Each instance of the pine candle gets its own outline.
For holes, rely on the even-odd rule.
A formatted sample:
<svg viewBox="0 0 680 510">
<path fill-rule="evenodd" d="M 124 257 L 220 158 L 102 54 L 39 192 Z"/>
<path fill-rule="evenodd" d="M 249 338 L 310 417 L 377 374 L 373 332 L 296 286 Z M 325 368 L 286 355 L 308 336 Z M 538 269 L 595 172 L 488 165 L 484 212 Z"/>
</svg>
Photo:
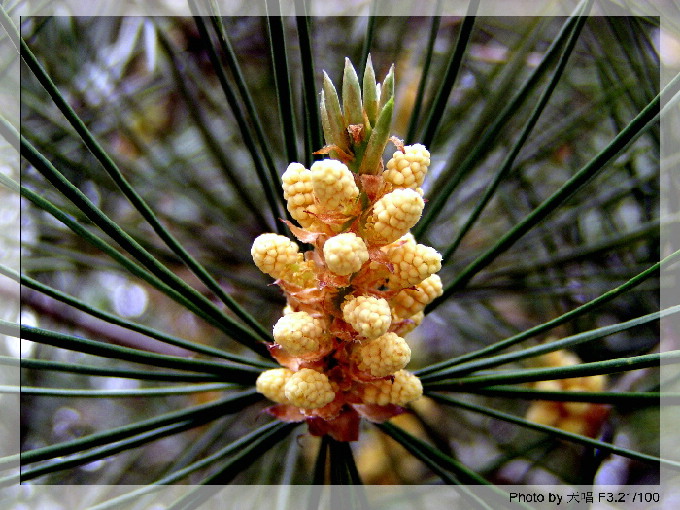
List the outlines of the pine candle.
<svg viewBox="0 0 680 510">
<path fill-rule="evenodd" d="M 255 239 L 251 251 L 256 267 L 274 278 L 288 300 L 282 316 L 275 325 L 270 353 L 284 367 L 263 372 L 257 380 L 256 389 L 276 404 L 267 411 L 285 421 L 307 421 L 312 435 L 328 434 L 340 441 L 357 440 L 360 417 L 379 422 L 403 412 L 403 406 L 423 395 L 421 381 L 405 369 L 412 353 L 403 336 L 423 321 L 425 306 L 443 293 L 440 278 L 435 274 L 441 267 L 441 255 L 434 249 L 418 243 L 408 231 L 420 220 L 424 206 L 422 186 L 430 163 L 430 154 L 422 144 L 406 146 L 389 134 L 393 107 L 394 74 L 392 68 L 381 85 L 377 85 L 369 56 L 361 90 L 353 65 L 346 59 L 343 88 L 343 110 L 332 82 L 325 75 L 320 108 L 327 146 L 318 152 L 331 157 L 314 163 L 309 170 L 297 162 L 290 163 L 281 180 L 288 211 L 299 226 L 289 224 L 290 230 L 299 240 L 315 248 L 301 254 L 296 243 L 281 235 L 266 232 Z M 382 162 L 382 153 L 390 140 L 398 147 L 386 165 Z"/>
</svg>

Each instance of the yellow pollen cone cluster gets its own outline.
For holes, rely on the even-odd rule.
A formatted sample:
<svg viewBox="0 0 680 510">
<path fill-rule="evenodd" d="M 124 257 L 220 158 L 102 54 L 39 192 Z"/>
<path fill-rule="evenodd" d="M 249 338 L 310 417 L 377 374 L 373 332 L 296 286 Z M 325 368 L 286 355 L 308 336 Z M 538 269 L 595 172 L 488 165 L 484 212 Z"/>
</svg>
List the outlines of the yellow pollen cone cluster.
<svg viewBox="0 0 680 510">
<path fill-rule="evenodd" d="M 411 351 L 405 340 L 395 333 L 389 332 L 367 343 L 363 343 L 353 350 L 352 354 L 360 370 L 370 373 L 373 377 L 383 377 L 392 375 L 397 371 L 405 367 L 410 360 L 411 355 Z"/>
<path fill-rule="evenodd" d="M 393 273 L 390 277 L 389 283 L 391 287 L 406 287 L 416 285 L 440 270 L 442 257 L 434 248 L 419 244 L 407 242 L 403 244 L 394 246 L 389 249 L 387 253 L 388 260 L 393 266 Z"/>
<path fill-rule="evenodd" d="M 251 252 L 258 268 L 276 279 L 288 302 L 273 330 L 274 343 L 269 351 L 284 368 L 264 371 L 257 380 L 257 391 L 288 410 L 272 411 L 278 417 L 298 416 L 314 420 L 314 431 L 319 432 L 319 418 L 328 425 L 328 433 L 347 441 L 354 436 L 333 428 L 340 415 L 359 412 L 353 406 L 364 403 L 380 407 L 382 416 L 422 396 L 421 380 L 406 370 L 412 352 L 403 336 L 423 321 L 425 306 L 442 293 L 441 279 L 435 274 L 441 267 L 441 255 L 434 249 L 417 243 L 409 231 L 420 219 L 425 204 L 421 188 L 431 159 L 424 145 L 403 146 L 395 141 L 398 149 L 385 166 L 381 158 L 388 140 L 393 104 L 393 69 L 384 80 L 379 99 L 375 79 L 364 79 L 363 95 L 350 62 L 346 62 L 342 110 L 333 84 L 325 75 L 321 106 L 326 147 L 321 152 L 332 157 L 314 162 L 309 169 L 299 163 L 290 163 L 282 177 L 283 191 L 291 217 L 300 225 L 290 225 L 291 231 L 301 242 L 314 246 L 305 254 L 300 253 L 296 243 L 281 235 L 263 234 L 256 238 Z M 366 71 L 374 76 L 370 59 Z"/>
<path fill-rule="evenodd" d="M 284 388 L 286 396 L 292 404 L 298 407 L 306 409 L 313 409 L 320 408 L 331 402 L 335 397 L 335 393 L 327 376 L 324 374 L 308 368 L 304 368 L 293 374 L 286 383 Z"/>
<path fill-rule="evenodd" d="M 359 195 L 359 189 L 355 183 L 354 176 L 347 166 L 338 161 L 327 159 L 328 160 L 318 161 L 313 164 L 310 169 L 312 180 L 313 191 L 322 209 L 328 211 L 334 211 L 342 208 L 355 202 Z"/>
<path fill-rule="evenodd" d="M 341 233 L 327 240 L 323 247 L 323 252 L 327 267 L 333 273 L 346 276 L 359 271 L 364 263 L 369 260 L 369 254 L 366 246 L 363 240 L 354 233 Z"/>
<path fill-rule="evenodd" d="M 392 298 L 391 303 L 393 315 L 400 319 L 407 319 L 423 312 L 424 308 L 437 297 L 441 296 L 443 292 L 443 288 L 440 277 L 435 273 L 416 285 L 415 289 L 409 288 L 401 290 Z"/>
<path fill-rule="evenodd" d="M 326 337 L 322 320 L 313 317 L 302 310 L 301 312 L 291 312 L 281 317 L 275 325 L 273 329 L 273 335 L 277 343 L 279 344 L 291 354 L 295 356 L 302 356 L 315 353 L 321 350 L 326 342 Z"/>
<path fill-rule="evenodd" d="M 285 236 L 271 233 L 259 235 L 255 240 L 251 249 L 251 255 L 258 268 L 263 272 L 275 278 L 283 278 L 294 271 L 297 265 L 303 262 L 303 255 L 300 253 L 297 245 Z"/>
<path fill-rule="evenodd" d="M 404 235 L 417 223 L 421 216 L 424 208 L 424 202 L 420 194 L 409 188 L 404 189 L 397 189 L 385 195 L 375 204 L 367 222 L 367 237 L 377 244 L 386 244 L 397 240 Z"/>
<path fill-rule="evenodd" d="M 423 144 L 415 144 L 413 145 L 404 147 L 404 152 L 396 151 L 388 162 L 385 174 L 385 181 L 391 184 L 396 188 L 410 188 L 416 190 L 421 196 L 423 193 L 421 187 L 424 181 L 430 161 L 430 154 Z"/>
<path fill-rule="evenodd" d="M 592 437 L 596 436 L 609 412 L 608 406 L 586 402 L 569 402 L 542 400 L 537 400 L 532 402 L 528 409 L 526 417 L 528 421 L 556 427 L 569 432 Z M 607 378 L 603 375 L 596 375 L 557 380 L 539 381 L 531 385 L 535 390 L 548 391 L 600 392 L 604 390 Z M 554 368 L 578 365 L 580 361 L 578 357 L 572 353 L 560 350 L 549 353 L 539 358 L 542 366 Z"/>
<path fill-rule="evenodd" d="M 285 394 L 285 385 L 293 374 L 293 372 L 286 368 L 279 368 L 265 371 L 259 375 L 256 381 L 256 390 L 270 400 L 279 403 L 288 403 L 288 400 Z"/>
<path fill-rule="evenodd" d="M 311 172 L 299 163 L 291 163 L 282 176 L 282 181 L 284 196 L 287 202 L 287 208 L 290 213 L 292 218 L 296 221 L 304 228 L 308 228 L 314 230 L 322 229 L 323 225 L 317 219 L 315 215 L 318 211 L 314 196 Z"/>
<path fill-rule="evenodd" d="M 361 395 L 364 402 L 370 404 L 384 405 L 391 404 L 402 405 L 416 399 L 422 395 L 422 383 L 416 376 L 404 370 L 398 370 L 392 379 L 384 379 L 364 387 Z"/>
<path fill-rule="evenodd" d="M 368 339 L 373 339 L 384 335 L 388 330 L 392 321 L 390 305 L 386 299 L 372 296 L 350 296 L 342 306 L 343 318 L 346 322 L 352 326 L 356 332 Z"/>
</svg>

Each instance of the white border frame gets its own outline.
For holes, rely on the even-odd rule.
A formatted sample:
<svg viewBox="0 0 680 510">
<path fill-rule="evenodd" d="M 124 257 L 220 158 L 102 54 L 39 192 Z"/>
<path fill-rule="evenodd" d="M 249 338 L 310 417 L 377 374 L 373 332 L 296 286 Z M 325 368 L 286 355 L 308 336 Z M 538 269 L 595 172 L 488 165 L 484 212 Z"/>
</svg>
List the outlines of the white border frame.
<svg viewBox="0 0 680 510">
<path fill-rule="evenodd" d="M 18 24 L 19 16 L 34 15 L 111 16 L 130 15 L 182 16 L 191 15 L 184 0 L 26 0 L 10 16 Z M 0 494 L 2 503 L 15 502 L 12 508 L 42 510 L 83 508 L 92 503 L 92 486 L 29 486 L 16 486 Z M 662 217 L 679 217 L 680 189 L 676 189 L 670 177 L 678 172 L 680 137 L 680 102 L 676 101 L 661 117 Z M 201 508 L 237 509 L 260 508 L 277 500 L 277 509 L 298 508 L 310 486 L 292 486 L 283 491 L 287 496 L 285 500 L 277 499 L 279 486 L 228 486 Z M 574 10 L 578 0 L 481 0 L 479 16 L 566 16 Z M 680 12 L 674 0 L 615 0 L 607 6 L 617 6 L 617 14 L 660 16 L 662 31 L 668 36 L 671 43 L 680 45 Z M 413 508 L 404 494 L 412 495 L 422 491 L 433 508 L 463 508 L 453 487 L 376 486 L 367 488 L 370 494 L 377 490 L 380 498 L 395 496 L 393 508 Z M 601 487 L 594 490 L 604 492 L 662 492 L 662 502 L 648 505 L 613 505 L 597 503 L 590 508 L 651 508 L 677 508 L 680 504 L 680 472 L 663 469 L 661 486 Z M 9 73 L 0 84 L 0 108 L 14 125 L 18 126 L 19 97 L 17 53 L 3 32 L 0 36 L 0 63 L 15 59 L 16 74 Z M 678 425 L 680 421 L 680 406 L 661 408 L 661 452 L 664 457 L 680 460 Z M 317 16 L 369 15 L 369 0 L 311 0 L 311 14 Z M 437 0 L 383 0 L 376 14 L 395 16 L 431 15 Z M 661 307 L 680 304 L 680 281 L 677 268 L 662 270 Z M 216 0 L 223 15 L 264 15 L 264 2 L 249 0 Z M 680 349 L 680 320 L 674 315 L 661 321 L 661 344 L 664 351 Z M 544 486 L 504 486 L 504 490 L 530 494 L 561 494 L 565 502 L 570 491 L 593 491 L 588 487 Z M 135 508 L 164 508 L 162 501 L 171 502 L 192 486 L 164 486 L 158 488 L 151 499 Z M 18 415 L 18 398 L 14 403 L 0 395 L 0 433 L 7 432 L 6 426 Z M 661 231 L 661 254 L 666 255 L 680 248 L 680 230 L 668 227 Z M 465 15 L 468 0 L 443 0 L 443 15 Z M 661 88 L 680 71 L 680 61 L 662 61 Z M 10 172 L 15 179 L 18 175 L 19 157 L 7 157 L 4 150 L 0 150 L 0 168 Z M 0 382 L 9 380 L 18 385 L 18 370 L 0 367 Z M 10 434 L 1 441 L 5 450 L 18 451 L 18 435 Z M 135 486 L 99 486 L 111 494 L 131 491 Z M 293 15 L 293 0 L 282 0 L 282 15 Z M 665 366 L 662 370 L 662 381 L 677 375 L 677 368 Z M 591 15 L 605 15 L 614 13 L 597 2 Z M 5 210 L 7 191 L 0 186 L 0 213 Z M 555 503 L 546 501 L 535 508 L 554 508 Z M 662 388 L 668 391 L 679 391 L 677 382 L 674 387 Z M 485 489 L 475 486 L 474 490 L 482 495 Z M 8 303 L 18 311 L 18 302 Z M 665 51 L 662 38 L 662 59 Z M 663 106 L 669 98 L 662 98 Z M 19 223 L 15 231 L 18 238 Z"/>
</svg>

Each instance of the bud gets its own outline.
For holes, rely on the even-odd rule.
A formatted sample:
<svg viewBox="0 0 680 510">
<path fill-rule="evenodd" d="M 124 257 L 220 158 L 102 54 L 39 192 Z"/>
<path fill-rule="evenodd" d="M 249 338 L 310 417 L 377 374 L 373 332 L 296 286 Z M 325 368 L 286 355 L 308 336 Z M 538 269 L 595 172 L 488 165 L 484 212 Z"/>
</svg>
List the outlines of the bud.
<svg viewBox="0 0 680 510">
<path fill-rule="evenodd" d="M 405 340 L 394 333 L 387 333 L 373 340 L 355 345 L 352 355 L 357 367 L 360 371 L 368 373 L 374 377 L 383 377 L 391 375 L 405 367 L 410 360 L 411 355 L 411 351 Z"/>
<path fill-rule="evenodd" d="M 395 188 L 409 188 L 418 191 L 422 194 L 421 188 L 430 162 L 430 155 L 424 145 L 420 144 L 415 144 L 403 147 L 406 152 L 396 151 L 388 162 L 385 172 L 383 174 L 385 181 L 391 184 Z"/>
<path fill-rule="evenodd" d="M 290 163 L 281 180 L 288 213 L 302 228 L 288 224 L 298 240 L 312 244 L 314 249 L 301 255 L 296 244 L 277 234 L 263 234 L 254 241 L 251 252 L 257 267 L 276 278 L 288 302 L 273 329 L 275 347 L 270 353 L 286 368 L 266 371 L 257 378 L 256 389 L 271 399 L 287 406 L 276 411 L 283 421 L 299 414 L 315 418 L 309 422 L 311 434 L 327 433 L 341 441 L 358 437 L 360 404 L 388 406 L 384 409 L 363 408 L 367 416 L 383 418 L 399 412 L 398 408 L 422 396 L 422 381 L 404 369 L 411 359 L 411 351 L 403 336 L 423 321 L 425 306 L 443 293 L 440 278 L 435 274 L 441 267 L 442 256 L 434 249 L 417 243 L 409 231 L 420 219 L 425 205 L 422 187 L 430 162 L 430 154 L 423 144 L 406 145 L 390 134 L 395 102 L 394 65 L 379 85 L 369 54 L 361 81 L 349 59 L 345 59 L 342 88 L 337 90 L 325 72 L 320 100 L 321 122 L 326 146 L 316 152 L 330 158 L 315 162 L 308 170 L 301 163 Z M 383 155 L 389 141 L 399 148 L 384 166 Z M 573 416 L 582 409 L 573 406 Z"/>
<path fill-rule="evenodd" d="M 387 332 L 391 324 L 391 309 L 388 303 L 385 299 L 371 296 L 351 296 L 346 300 L 342 306 L 343 318 L 349 324 L 361 335 L 369 339 L 377 338 Z"/>
<path fill-rule="evenodd" d="M 381 248 L 383 252 L 387 253 L 391 248 L 405 244 L 409 243 L 414 245 L 417 244 L 415 238 L 412 233 L 408 232 L 395 241 L 386 245 Z"/>
<path fill-rule="evenodd" d="M 345 65 L 343 77 L 342 94 L 345 124 L 363 124 L 363 118 L 362 109 L 361 90 L 356 71 L 348 58 L 345 58 Z"/>
<path fill-rule="evenodd" d="M 383 108 L 394 96 L 394 64 L 392 64 L 388 73 L 382 83 L 380 90 L 380 95 L 379 108 Z"/>
<path fill-rule="evenodd" d="M 386 405 L 390 404 L 399 405 L 404 405 L 422 396 L 422 384 L 418 377 L 404 370 L 399 370 L 394 374 L 393 378 L 380 380 L 371 382 L 364 385 L 361 392 L 363 401 L 368 404 Z"/>
<path fill-rule="evenodd" d="M 304 262 L 304 256 L 300 253 L 297 245 L 285 236 L 271 233 L 265 233 L 257 237 L 254 241 L 251 250 L 251 254 L 256 265 L 263 272 L 277 279 L 282 278 L 287 274 L 296 271 L 298 265 Z"/>
<path fill-rule="evenodd" d="M 420 325 L 424 319 L 425 315 L 423 311 L 421 311 L 416 314 L 408 318 L 409 322 L 401 324 L 398 329 L 397 333 L 403 336 L 413 331 L 416 327 Z"/>
<path fill-rule="evenodd" d="M 288 400 L 294 405 L 303 409 L 315 409 L 320 408 L 333 401 L 335 397 L 335 393 L 327 376 L 314 370 L 305 368 L 293 374 L 288 380 L 285 385 L 285 394 Z"/>
<path fill-rule="evenodd" d="M 314 193 L 323 209 L 330 212 L 341 212 L 344 207 L 355 202 L 359 195 L 359 190 L 354 180 L 353 174 L 346 165 L 337 160 L 327 159 L 313 163 L 311 170 L 311 179 Z"/>
<path fill-rule="evenodd" d="M 357 272 L 369 258 L 368 250 L 363 240 L 354 233 L 342 233 L 328 239 L 324 244 L 323 251 L 326 264 L 329 270 L 334 273 L 340 275 L 348 275 Z"/>
<path fill-rule="evenodd" d="M 320 351 L 326 339 L 322 320 L 311 316 L 306 312 L 302 311 L 300 312 L 292 312 L 285 315 L 278 320 L 273 329 L 273 335 L 276 342 L 284 348 L 287 352 L 293 356 L 301 356 L 314 353 Z"/>
<path fill-rule="evenodd" d="M 363 102 L 365 112 L 371 126 L 374 126 L 378 113 L 378 98 L 375 74 L 370 54 L 369 53 L 364 72 L 362 84 L 363 88 Z"/>
<path fill-rule="evenodd" d="M 313 213 L 316 213 L 317 206 L 315 200 L 312 182 L 312 172 L 299 163 L 291 163 L 282 176 L 282 186 L 284 193 L 284 197 L 287 201 L 287 208 L 293 218 L 304 228 L 316 231 L 323 231 L 323 225 Z"/>
<path fill-rule="evenodd" d="M 404 405 L 422 396 L 423 390 L 422 384 L 419 378 L 413 374 L 404 370 L 399 370 L 394 376 L 390 396 L 391 403 L 397 405 Z"/>
<path fill-rule="evenodd" d="M 381 109 L 367 143 L 358 172 L 358 173 L 376 175 L 382 168 L 382 156 L 389 139 L 394 107 L 394 101 L 392 96 Z"/>
<path fill-rule="evenodd" d="M 389 261 L 393 266 L 393 273 L 390 277 L 389 286 L 394 289 L 401 288 L 410 287 L 418 284 L 441 269 L 441 264 L 442 256 L 433 248 L 421 244 L 407 243 L 391 247 L 387 253 L 387 257 Z"/>
<path fill-rule="evenodd" d="M 583 417 L 579 416 L 570 416 L 563 418 L 559 421 L 558 428 L 567 432 L 579 435 L 588 435 L 589 424 Z"/>
<path fill-rule="evenodd" d="M 526 419 L 533 422 L 556 427 L 571 433 L 593 437 L 597 433 L 608 413 L 608 409 L 605 405 L 586 402 L 572 402 L 542 401 L 538 400 L 531 403 L 527 411 Z M 532 384 L 533 388 L 543 391 L 602 391 L 606 380 L 603 375 L 598 375 L 555 380 L 539 381 Z M 541 364 L 553 367 L 574 366 L 581 362 L 575 354 L 562 350 L 558 350 L 546 354 L 538 358 Z"/>
<path fill-rule="evenodd" d="M 424 206 L 424 202 L 421 196 L 415 190 L 407 189 L 397 189 L 381 197 L 374 205 L 366 224 L 367 236 L 377 244 L 387 244 L 395 241 L 407 233 L 420 219 Z"/>
<path fill-rule="evenodd" d="M 531 422 L 549 426 L 556 426 L 561 417 L 559 402 L 540 401 L 532 402 L 532 403 L 527 411 L 526 420 Z"/>
<path fill-rule="evenodd" d="M 275 402 L 284 404 L 289 403 L 284 390 L 285 384 L 293 374 L 293 372 L 286 368 L 279 368 L 263 371 L 258 377 L 256 381 L 256 390 L 270 400 Z"/>
<path fill-rule="evenodd" d="M 335 145 L 345 152 L 349 152 L 349 139 L 343 117 L 337 92 L 332 82 L 324 70 L 323 77 L 323 93 L 321 107 L 325 110 L 322 113 L 322 119 L 325 117 L 328 128 L 326 143 L 330 145 Z"/>
<path fill-rule="evenodd" d="M 395 295 L 390 302 L 394 317 L 401 319 L 409 318 L 424 310 L 425 307 L 436 298 L 442 295 L 443 289 L 440 277 L 434 273 L 417 285 L 415 289 L 406 289 L 402 290 Z"/>
</svg>

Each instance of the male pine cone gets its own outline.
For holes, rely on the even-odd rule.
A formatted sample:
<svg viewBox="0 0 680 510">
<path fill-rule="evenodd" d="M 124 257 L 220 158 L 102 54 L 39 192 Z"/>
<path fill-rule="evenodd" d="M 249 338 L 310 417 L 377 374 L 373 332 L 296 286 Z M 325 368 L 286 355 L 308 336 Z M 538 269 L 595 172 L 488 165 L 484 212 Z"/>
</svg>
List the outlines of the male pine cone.
<svg viewBox="0 0 680 510">
<path fill-rule="evenodd" d="M 384 166 L 381 155 L 390 137 L 394 84 L 393 68 L 379 87 L 369 58 L 361 89 L 353 66 L 347 59 L 342 90 L 342 105 L 331 80 L 324 74 L 321 114 L 327 146 L 322 152 L 332 157 L 316 162 L 308 170 L 300 163 L 290 163 L 281 180 L 288 211 L 301 228 L 290 226 L 294 234 L 314 248 L 303 255 L 296 244 L 280 234 L 263 234 L 256 239 L 251 250 L 256 266 L 277 280 L 288 302 L 273 330 L 275 343 L 271 351 L 283 368 L 264 371 L 257 380 L 256 390 L 280 405 L 295 408 L 301 417 L 316 418 L 314 430 L 319 431 L 318 418 L 327 421 L 329 433 L 333 434 L 333 421 L 341 413 L 356 413 L 356 403 L 401 406 L 423 395 L 420 380 L 404 369 L 411 357 L 411 350 L 403 336 L 423 320 L 425 306 L 442 293 L 440 278 L 435 274 L 441 267 L 441 255 L 434 249 L 417 243 L 409 231 L 419 221 L 425 205 L 422 187 L 430 161 L 429 151 L 420 143 L 399 148 Z"/>
</svg>

